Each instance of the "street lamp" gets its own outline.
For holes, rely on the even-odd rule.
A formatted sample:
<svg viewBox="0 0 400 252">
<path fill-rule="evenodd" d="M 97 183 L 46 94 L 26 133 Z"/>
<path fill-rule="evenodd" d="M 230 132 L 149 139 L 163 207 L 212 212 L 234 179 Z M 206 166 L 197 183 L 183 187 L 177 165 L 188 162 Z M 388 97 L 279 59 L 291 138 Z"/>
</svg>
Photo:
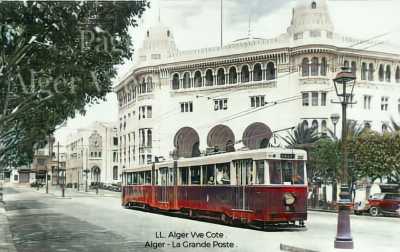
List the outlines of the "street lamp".
<svg viewBox="0 0 400 252">
<path fill-rule="evenodd" d="M 342 107 L 342 130 L 341 134 L 342 144 L 342 159 L 341 190 L 339 196 L 340 198 L 338 202 L 338 214 L 337 233 L 334 244 L 334 247 L 340 249 L 353 249 L 354 245 L 353 240 L 351 235 L 350 220 L 351 200 L 351 196 L 349 192 L 348 181 L 347 151 L 346 149 L 347 127 L 347 106 L 353 102 L 350 102 L 354 89 L 356 77 L 354 73 L 349 70 L 349 68 L 343 67 L 341 71 L 337 74 L 335 78 L 333 79 L 336 93 L 340 101 L 334 103 L 340 103 Z"/>
<path fill-rule="evenodd" d="M 330 118 L 334 126 L 334 135 L 336 138 L 336 126 L 340 118 L 340 115 L 336 113 L 334 114 L 332 114 Z"/>
</svg>

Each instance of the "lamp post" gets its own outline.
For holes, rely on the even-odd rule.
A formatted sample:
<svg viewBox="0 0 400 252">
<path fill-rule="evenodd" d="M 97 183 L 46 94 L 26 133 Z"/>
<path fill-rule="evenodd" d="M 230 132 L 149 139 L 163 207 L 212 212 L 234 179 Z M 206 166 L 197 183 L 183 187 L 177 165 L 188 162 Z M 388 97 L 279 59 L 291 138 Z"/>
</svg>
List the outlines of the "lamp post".
<svg viewBox="0 0 400 252">
<path fill-rule="evenodd" d="M 334 114 L 332 114 L 330 118 L 334 126 L 334 136 L 337 137 L 336 134 L 336 126 L 340 118 L 340 115 L 336 113 Z"/>
<path fill-rule="evenodd" d="M 347 153 L 346 147 L 347 129 L 347 105 L 352 104 L 350 101 L 354 88 L 356 78 L 355 74 L 350 71 L 349 68 L 343 67 L 342 70 L 338 73 L 334 79 L 335 90 L 340 102 L 333 102 L 341 104 L 342 108 L 342 130 L 341 134 L 342 144 L 342 162 L 341 166 L 342 170 L 341 179 L 341 191 L 339 195 L 340 198 L 338 202 L 338 214 L 337 233 L 334 244 L 334 247 L 340 249 L 353 249 L 354 245 L 351 233 L 350 220 L 351 200 L 351 196 L 349 192 L 348 181 L 348 176 Z"/>
</svg>

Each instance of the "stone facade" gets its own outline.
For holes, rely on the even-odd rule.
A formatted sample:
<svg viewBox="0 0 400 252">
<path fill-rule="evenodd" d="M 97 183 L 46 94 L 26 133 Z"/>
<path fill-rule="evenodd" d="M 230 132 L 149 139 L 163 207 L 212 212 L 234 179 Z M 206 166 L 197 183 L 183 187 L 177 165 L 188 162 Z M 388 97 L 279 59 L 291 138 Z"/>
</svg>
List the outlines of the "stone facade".
<svg viewBox="0 0 400 252">
<path fill-rule="evenodd" d="M 147 31 L 143 47 L 138 50 L 134 67 L 118 84 L 115 88 L 119 103 L 119 161 L 122 168 L 134 168 L 162 159 L 180 158 L 203 155 L 212 147 L 226 152 L 245 147 L 251 149 L 269 146 L 284 146 L 282 139 L 286 133 L 279 130 L 295 126 L 302 122 L 304 126 L 315 127 L 322 133 L 334 127 L 330 116 L 341 111 L 340 105 L 330 102 L 337 99 L 332 80 L 343 65 L 350 67 L 357 77 L 353 100 L 357 102 L 348 109 L 348 118 L 378 131 L 389 129 L 390 117 L 400 121 L 400 50 L 388 44 L 368 42 L 335 34 L 326 0 L 313 1 L 301 0 L 293 10 L 292 19 L 286 32 L 276 38 L 266 39 L 245 38 L 220 47 L 181 51 L 176 47 L 171 29 L 160 24 Z M 342 131 L 338 122 L 337 135 Z"/>
</svg>

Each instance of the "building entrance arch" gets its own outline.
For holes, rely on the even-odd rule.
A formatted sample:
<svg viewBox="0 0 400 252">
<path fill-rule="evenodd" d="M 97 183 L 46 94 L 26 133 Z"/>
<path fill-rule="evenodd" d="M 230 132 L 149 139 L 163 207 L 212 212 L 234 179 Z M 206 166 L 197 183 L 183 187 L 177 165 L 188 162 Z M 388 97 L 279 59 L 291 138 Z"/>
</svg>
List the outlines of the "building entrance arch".
<svg viewBox="0 0 400 252">
<path fill-rule="evenodd" d="M 199 136 L 198 134 L 193 128 L 189 127 L 183 127 L 175 134 L 174 141 L 175 153 L 178 158 L 181 157 L 189 158 L 190 157 L 196 157 L 200 156 L 199 143 Z"/>
<path fill-rule="evenodd" d="M 272 132 L 270 128 L 265 124 L 260 122 L 256 122 L 249 125 L 245 130 L 242 137 L 243 144 L 248 148 L 251 149 L 257 149 L 264 148 L 268 147 L 269 141 L 270 140 L 272 136 Z"/>
</svg>

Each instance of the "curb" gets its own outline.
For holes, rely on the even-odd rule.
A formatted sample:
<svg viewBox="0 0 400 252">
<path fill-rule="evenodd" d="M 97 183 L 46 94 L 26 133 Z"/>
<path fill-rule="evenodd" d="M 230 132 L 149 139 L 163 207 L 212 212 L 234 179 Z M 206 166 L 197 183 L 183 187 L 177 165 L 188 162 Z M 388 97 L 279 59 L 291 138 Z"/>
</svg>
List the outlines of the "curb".
<svg viewBox="0 0 400 252">
<path fill-rule="evenodd" d="M 315 250 L 312 250 L 296 247 L 288 245 L 282 244 L 280 244 L 280 251 L 295 252 L 319 252 Z"/>
</svg>

